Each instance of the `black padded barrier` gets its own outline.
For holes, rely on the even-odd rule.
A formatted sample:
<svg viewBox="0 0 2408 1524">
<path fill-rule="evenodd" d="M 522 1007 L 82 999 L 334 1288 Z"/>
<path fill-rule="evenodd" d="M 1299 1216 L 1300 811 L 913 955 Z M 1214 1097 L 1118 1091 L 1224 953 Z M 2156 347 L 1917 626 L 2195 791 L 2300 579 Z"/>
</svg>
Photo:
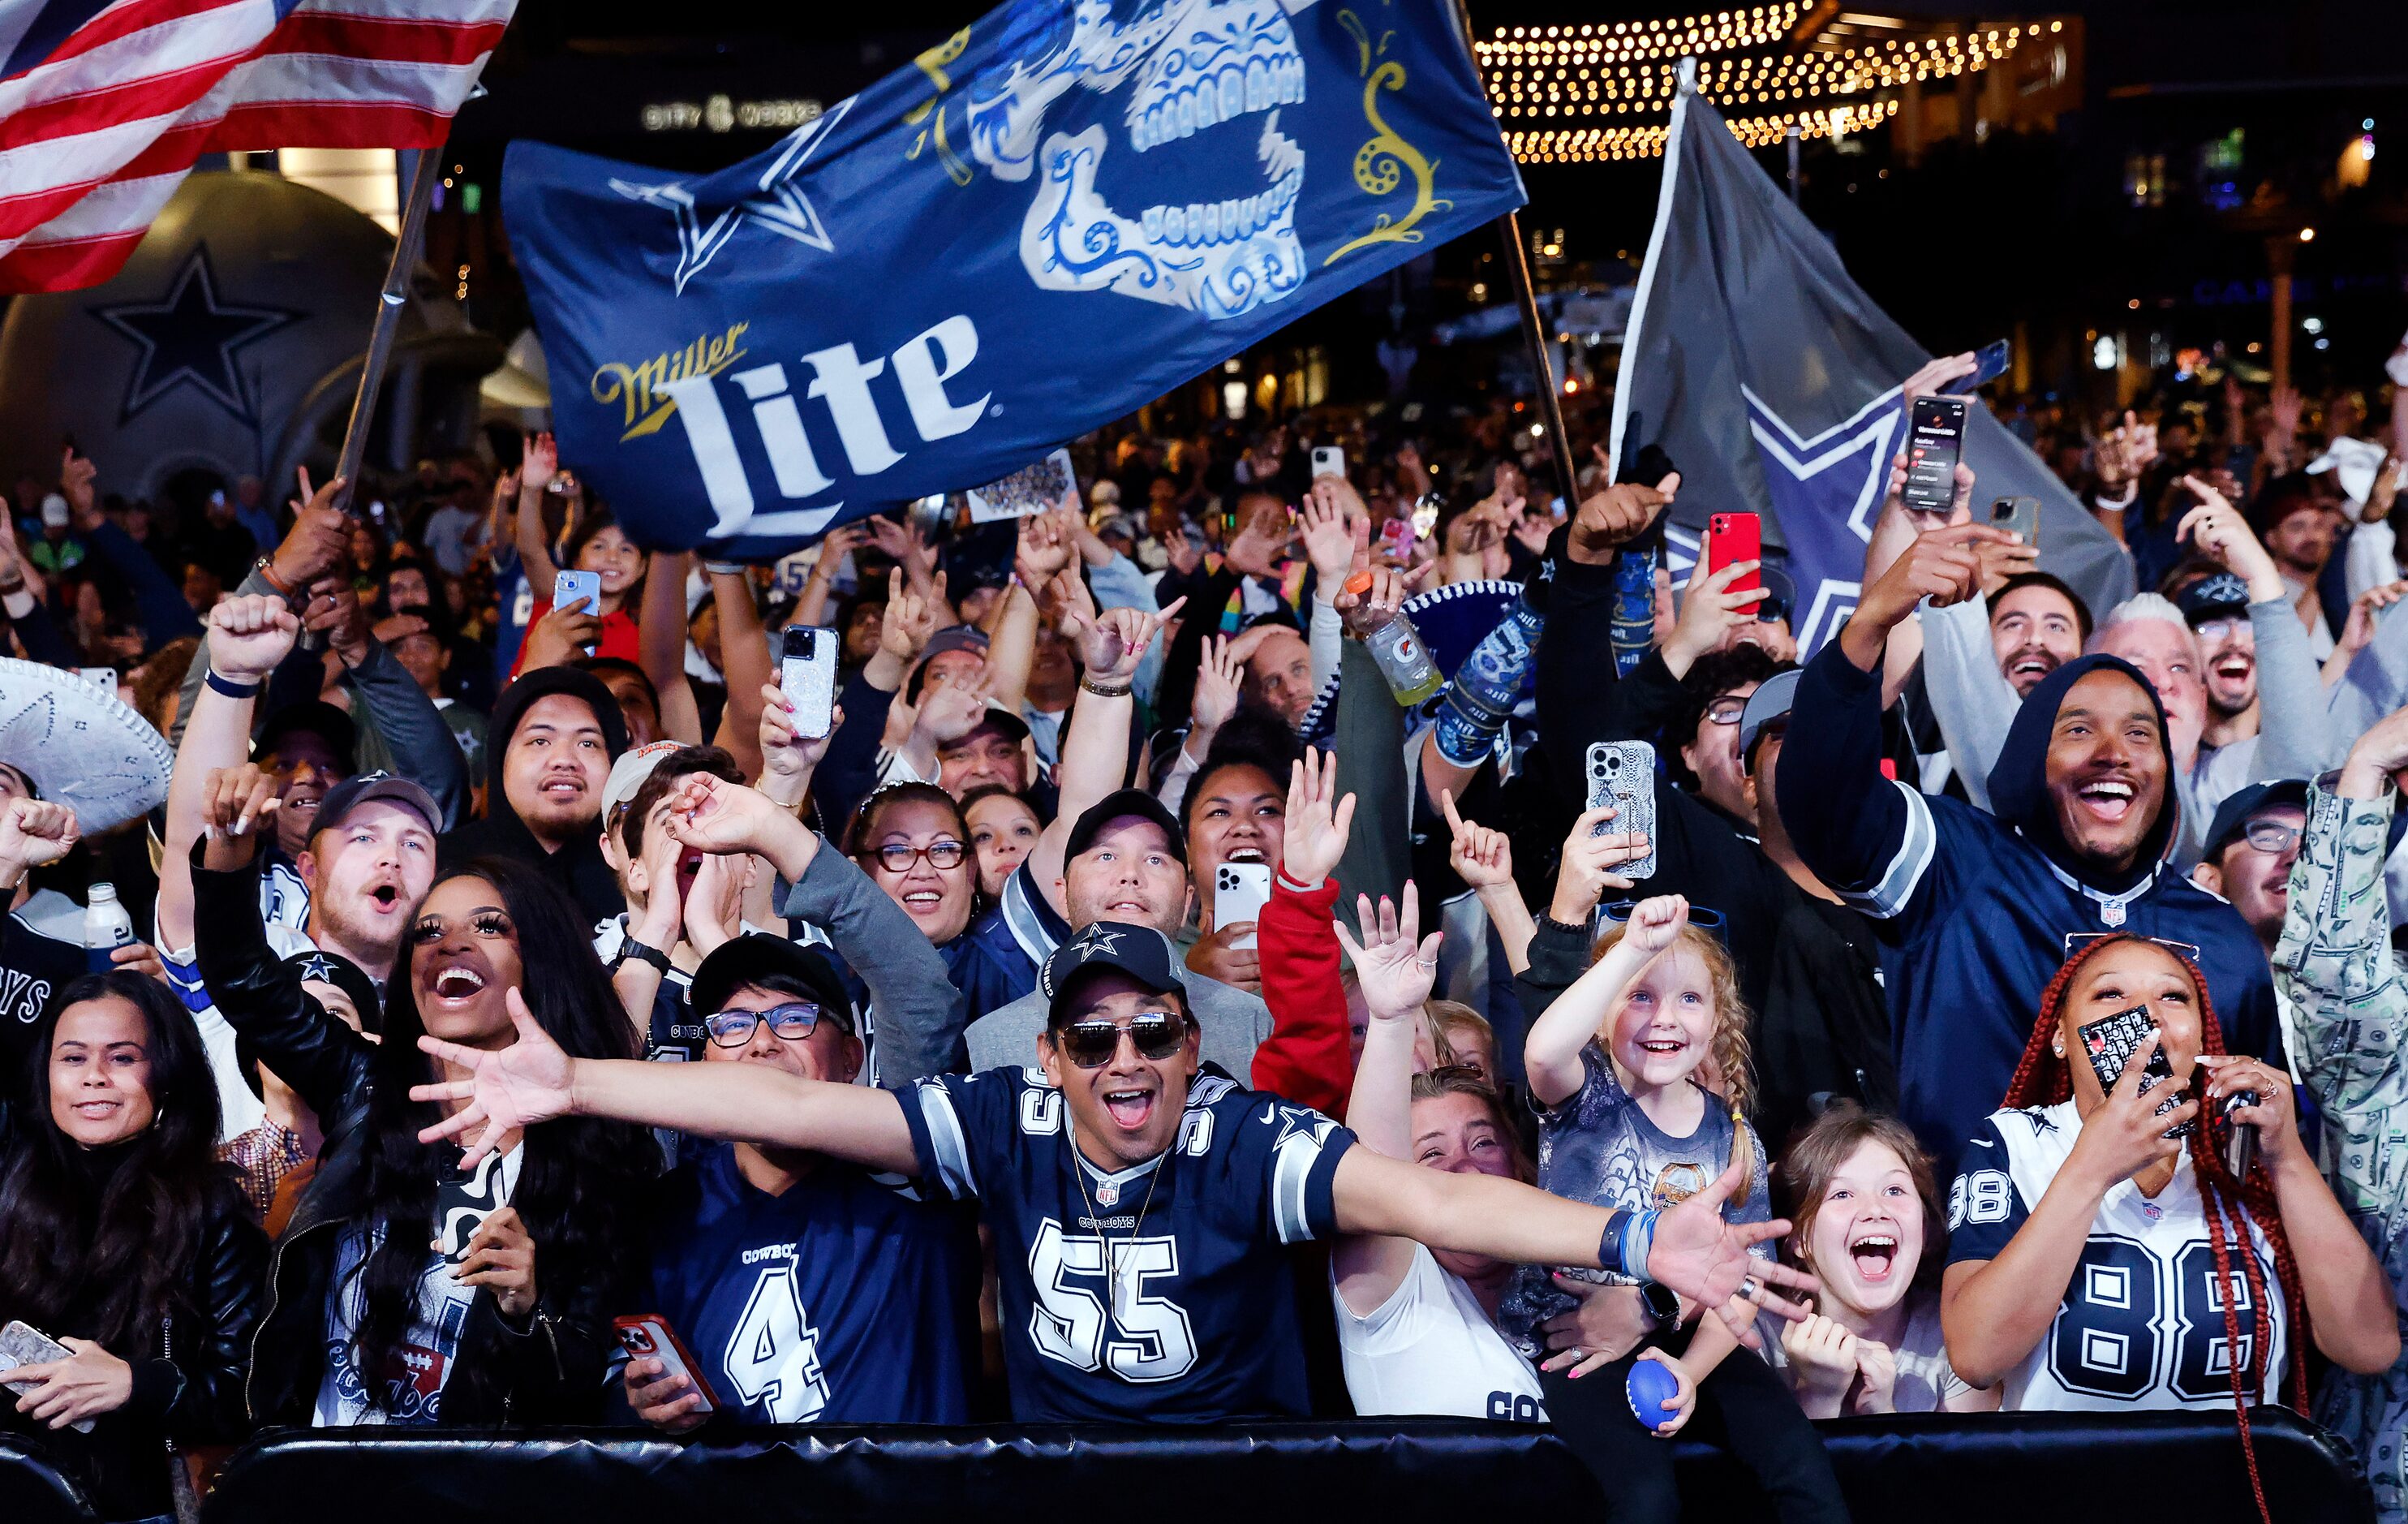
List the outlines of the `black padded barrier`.
<svg viewBox="0 0 2408 1524">
<path fill-rule="evenodd" d="M 497 1438 L 454 1431 L 280 1432 L 235 1454 L 205 1504 L 204 1524 L 395 1524 L 503 1519 L 531 1523 L 872 1520 L 884 1524 L 1194 1517 L 1235 1524 L 1352 1521 L 1500 1524 L 1522 1517 L 1594 1517 L 1597 1483 L 1547 1430 L 1442 1419 L 1237 1423 L 1190 1431 L 1070 1426 L 748 1430 L 677 1443 L 624 1431 L 580 1430 Z M 1823 1426 L 1857 1524 L 2065 1524 L 2145 1513 L 2191 1524 L 2257 1518 L 2231 1415 L 2169 1413 L 2121 1416 L 2047 1415 L 1842 1420 Z M 2344 1446 L 2294 1415 L 2259 1408 L 2254 1416 L 2258 1450 L 2274 1519 L 2370 1524 L 2370 1491 Z M 1743 1471 L 1713 1447 L 1683 1443 L 1677 1459 L 1688 1519 L 1771 1519 Z"/>
<path fill-rule="evenodd" d="M 7 1524 L 93 1524 L 94 1517 L 81 1489 L 67 1476 L 53 1466 L 37 1441 L 29 1441 L 13 1435 L 0 1433 L 0 1520 Z M 0 1401 L 14 1402 L 14 1394 L 6 1394 Z"/>
</svg>

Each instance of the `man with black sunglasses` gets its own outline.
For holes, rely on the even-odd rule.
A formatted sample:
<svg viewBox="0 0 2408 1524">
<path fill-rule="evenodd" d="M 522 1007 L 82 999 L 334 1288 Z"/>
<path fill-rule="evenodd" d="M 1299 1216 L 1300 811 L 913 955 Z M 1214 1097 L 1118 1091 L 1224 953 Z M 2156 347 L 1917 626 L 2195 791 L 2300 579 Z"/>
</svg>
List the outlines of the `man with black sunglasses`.
<svg viewBox="0 0 2408 1524">
<path fill-rule="evenodd" d="M 1519 1261 L 1633 1269 L 1712 1307 L 1750 1344 L 1757 1309 L 1803 1316 L 1768 1287 L 1810 1285 L 1801 1273 L 1749 1258 L 1746 1245 L 1787 1232 L 1788 1223 L 1725 1224 L 1721 1202 L 1744 1180 L 1742 1168 L 1661 1214 L 1609 1214 L 1498 1177 L 1429 1171 L 1352 1147 L 1353 1136 L 1322 1114 L 1199 1070 L 1196 1036 L 1167 939 L 1152 927 L 1100 921 L 1049 956 L 1040 981 L 1049 1006 L 1039 1071 L 936 1076 L 891 1092 L 812 1080 L 766 1065 L 572 1062 L 530 1018 L 512 1045 L 491 1054 L 423 1039 L 466 1078 L 414 1087 L 413 1100 L 467 1102 L 421 1137 L 470 1139 L 473 1158 L 510 1129 L 572 1112 L 752 1139 L 918 1177 L 924 1186 L 978 1205 L 994 1237 L 1015 1418 L 1025 1421 L 1102 1420 L 1189 1423 L 1308 1412 L 1292 1274 L 1282 1245 L 1339 1232 L 1379 1233 Z M 686 839 L 719 839 L 709 800 L 669 823 Z"/>
<path fill-rule="evenodd" d="M 650 1309 L 664 1317 L 699 1364 L 717 1413 L 734 1424 L 966 1422 L 966 1360 L 974 1351 L 977 1248 L 965 1214 L 840 1159 L 804 1150 L 736 1142 L 700 1153 L 669 1176 L 653 1227 Z M 695 969 L 691 990 L 706 1064 L 759 1064 L 808 1081 L 852 1085 L 864 1058 L 844 984 L 821 952 L 757 932 L 725 942 Z M 684 1433 L 709 1421 L 702 1392 L 652 1358 L 635 1358 L 623 1373 L 625 1398 L 639 1418 L 669 1434 Z"/>
</svg>

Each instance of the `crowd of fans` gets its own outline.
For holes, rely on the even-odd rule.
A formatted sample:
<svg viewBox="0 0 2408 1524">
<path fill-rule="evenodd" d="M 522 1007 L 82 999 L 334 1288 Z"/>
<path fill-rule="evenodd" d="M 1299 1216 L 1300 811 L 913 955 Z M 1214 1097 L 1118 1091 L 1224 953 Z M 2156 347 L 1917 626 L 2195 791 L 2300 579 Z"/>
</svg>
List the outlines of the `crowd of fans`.
<svg viewBox="0 0 2408 1524">
<path fill-rule="evenodd" d="M 1953 512 L 1883 509 L 1854 614 L 1818 652 L 1797 649 L 1779 577 L 1650 569 L 1679 478 L 1614 482 L 1599 450 L 1570 503 L 1550 503 L 1548 441 L 1528 410 L 1325 409 L 1167 439 L 1128 425 L 1077 443 L 1078 499 L 990 525 L 936 505 L 853 523 L 771 568 L 644 552 L 538 434 L 379 483 L 237 484 L 188 515 L 108 493 L 114 462 L 67 454 L 0 515 L 0 597 L 18 659 L 0 662 L 0 1027 L 16 1063 L 0 1104 L 0 1316 L 59 1343 L 7 1373 L 7 1426 L 45 1442 L 112 1520 L 158 1518 L 189 1503 L 190 1460 L 268 1426 L 882 1423 L 1432 1414 L 1555 1425 L 1600 1478 L 1615 1518 L 1677 1517 L 1668 1445 L 1694 1421 L 1750 1467 L 1786 1520 L 1846 1517 L 1812 1419 L 1921 1411 L 2225 1409 L 2281 1402 L 2329 1423 L 2364 1461 L 2387 1524 L 2408 1517 L 2399 1278 L 2408 1268 L 2398 926 L 2408 911 L 2395 780 L 2408 769 L 2408 618 L 2393 513 L 2408 451 L 2408 347 L 2387 405 L 2184 381 L 2106 420 L 2039 404 L 2000 407 L 2131 555 L 2141 594 L 2096 610 L 1988 518 L 1964 467 Z M 1478 611 L 1438 698 L 1399 697 L 1365 637 L 1441 605 Z M 825 726 L 781 682 L 783 630 L 834 631 L 837 698 Z M 1658 761 L 1618 809 L 1591 797 L 1592 749 L 1635 741 Z M 1617 641 L 1617 605 L 1654 582 L 1653 642 Z M 2110 1027 L 2137 1040 L 2119 1074 L 2092 1064 Z M 99 934 L 108 884 L 137 940 Z"/>
</svg>

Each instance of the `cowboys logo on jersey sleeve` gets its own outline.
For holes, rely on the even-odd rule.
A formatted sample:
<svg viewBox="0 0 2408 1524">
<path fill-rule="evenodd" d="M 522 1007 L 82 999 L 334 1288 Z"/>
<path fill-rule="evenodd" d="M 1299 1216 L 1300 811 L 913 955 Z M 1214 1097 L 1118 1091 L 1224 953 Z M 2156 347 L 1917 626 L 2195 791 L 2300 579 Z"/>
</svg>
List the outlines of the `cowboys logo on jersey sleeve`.
<svg viewBox="0 0 2408 1524">
<path fill-rule="evenodd" d="M 1070 1143 L 1067 1099 L 1033 1070 L 929 1077 L 899 1092 L 927 1186 L 978 1201 L 995 1238 L 1014 1416 L 1023 1421 L 1210 1422 L 1248 1415 L 1306 1416 L 1309 1404 L 1291 1267 L 1281 1247 L 1328 1235 L 1336 1229 L 1331 1180 L 1354 1135 L 1316 1111 L 1242 1087 L 1211 1068 L 1192 1081 L 1177 1142 L 1164 1157 L 1129 1170 L 1108 1173 L 1084 1161 Z"/>
<path fill-rule="evenodd" d="M 2285 1314 L 2271 1247 L 2253 1222 L 2248 1232 L 2269 1303 L 2261 1318 L 2245 1270 L 2235 1258 L 2228 1281 L 2218 1276 L 2200 1186 L 2186 1150 L 2169 1186 L 2150 1199 L 2128 1178 L 2107 1192 L 2048 1332 L 2021 1366 L 2006 1376 L 2003 1406 L 2008 1410 L 2082 1410 L 2229 1406 L 2233 1400 L 2229 1371 L 2237 1359 L 2246 1387 L 2260 1327 L 2272 1342 L 2263 1368 L 2271 1385 L 2286 1368 Z M 2054 1106 L 1998 1112 L 1985 1121 L 1967 1145 L 1949 1196 L 1949 1263 L 1988 1261 L 2001 1254 L 2071 1152 L 2081 1128 L 2075 1106 L 2070 1101 Z M 2224 1315 L 2229 1295 L 2242 1332 L 2236 1353 Z"/>
</svg>

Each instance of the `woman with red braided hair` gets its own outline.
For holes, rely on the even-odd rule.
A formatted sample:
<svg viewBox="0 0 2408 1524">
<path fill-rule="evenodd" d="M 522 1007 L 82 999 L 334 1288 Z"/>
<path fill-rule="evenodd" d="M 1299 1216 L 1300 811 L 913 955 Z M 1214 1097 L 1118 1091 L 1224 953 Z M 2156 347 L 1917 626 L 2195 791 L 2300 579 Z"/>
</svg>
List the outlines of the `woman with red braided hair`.
<svg viewBox="0 0 2408 1524">
<path fill-rule="evenodd" d="M 2004 1410 L 2140 1409 L 2236 1404 L 2245 1444 L 2248 1403 L 2282 1400 L 2305 1408 L 2305 1341 L 2349 1371 L 2386 1370 L 2399 1351 L 2385 1277 L 2299 1139 L 2289 1080 L 2258 1059 L 2229 1056 L 2199 969 L 2181 950 L 2126 934 L 2099 939 L 2069 959 L 2050 984 L 2003 1106 L 1970 1140 L 1949 1199 L 1951 1245 L 1942 1295 L 1948 1359 L 1960 1377 L 1980 1387 L 2004 1382 Z M 2108 1088 L 2085 1055 L 2084 1027 L 2135 1011 L 2152 1027 Z M 2225 1161 L 2233 1125 L 2256 1129 L 2255 1157 L 2238 1178 Z M 2143 1093 L 2145 1066 L 2161 1046 L 2172 1076 Z M 2258 1098 L 2226 1114 L 2228 1100 L 2244 1091 Z"/>
</svg>

